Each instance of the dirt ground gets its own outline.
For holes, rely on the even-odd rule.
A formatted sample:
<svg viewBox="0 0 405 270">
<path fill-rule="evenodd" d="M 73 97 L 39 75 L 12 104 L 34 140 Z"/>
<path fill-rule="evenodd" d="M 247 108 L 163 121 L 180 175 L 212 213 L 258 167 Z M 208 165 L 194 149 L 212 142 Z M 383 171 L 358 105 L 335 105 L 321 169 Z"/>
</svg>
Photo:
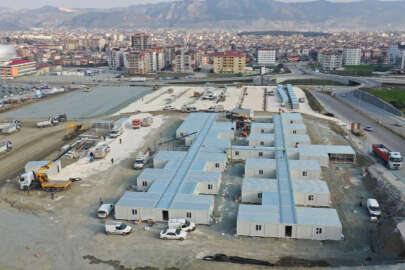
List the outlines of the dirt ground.
<svg viewBox="0 0 405 270">
<path fill-rule="evenodd" d="M 366 198 L 380 194 L 381 198 L 386 198 L 383 189 L 376 190 L 374 182 L 361 178 L 359 166 L 345 166 L 323 169 L 323 179 L 328 182 L 332 195 L 333 206 L 337 208 L 343 225 L 344 241 L 319 241 L 246 237 L 235 237 L 237 205 L 235 198 L 240 197 L 243 169 L 243 164 L 237 163 L 228 167 L 224 174 L 219 194 L 216 198 L 214 214 L 219 217 L 219 222 L 208 226 L 200 226 L 184 241 L 163 241 L 159 239 L 159 232 L 165 225 L 158 224 L 146 229 L 146 224 L 137 225 L 127 222 L 134 228 L 134 232 L 127 236 L 108 236 L 104 234 L 103 221 L 95 216 L 101 197 L 104 202 L 115 203 L 134 181 L 140 172 L 132 170 L 131 166 L 136 154 L 116 165 L 110 170 L 94 175 L 74 184 L 71 190 L 55 194 L 53 201 L 50 194 L 40 191 L 21 192 L 17 190 L 17 181 L 5 182 L 0 191 L 0 238 L 3 243 L 0 247 L 0 269 L 33 269 L 109 269 L 119 270 L 140 269 L 263 269 L 267 267 L 203 261 L 201 257 L 218 253 L 268 261 L 277 265 L 274 269 L 303 269 L 307 266 L 321 266 L 310 269 L 322 269 L 344 265 L 355 266 L 379 263 L 383 260 L 393 261 L 403 256 L 403 244 L 398 241 L 399 237 L 392 228 L 393 224 L 389 212 L 394 216 L 403 215 L 398 204 L 383 210 L 388 215 L 382 224 L 369 224 L 364 204 Z M 62 126 L 46 130 L 22 130 L 15 139 L 23 142 L 24 138 L 41 137 L 37 132 L 51 133 L 24 153 L 6 156 L 1 159 L 0 172 L 11 171 L 16 170 L 20 166 L 9 161 L 21 159 L 30 153 L 43 155 L 42 158 L 54 156 L 59 136 L 59 131 L 63 135 Z M 344 138 L 332 132 L 328 123 L 309 119 L 305 121 L 309 129 L 317 131 L 310 134 L 315 143 L 345 144 Z M 178 114 L 172 114 L 162 127 L 153 131 L 143 147 L 157 148 L 157 141 L 170 139 L 181 122 Z M 163 148 L 177 150 L 176 144 L 160 146 Z M 48 142 L 52 137 L 56 144 L 51 146 Z M 323 142 L 325 135 L 329 139 Z"/>
</svg>

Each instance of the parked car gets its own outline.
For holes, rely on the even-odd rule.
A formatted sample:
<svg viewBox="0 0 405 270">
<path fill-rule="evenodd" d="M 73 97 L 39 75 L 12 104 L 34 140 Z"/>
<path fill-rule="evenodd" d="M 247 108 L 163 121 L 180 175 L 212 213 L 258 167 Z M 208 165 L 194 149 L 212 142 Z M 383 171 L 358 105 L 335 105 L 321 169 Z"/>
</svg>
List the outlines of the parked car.
<svg viewBox="0 0 405 270">
<path fill-rule="evenodd" d="M 224 106 L 222 105 L 213 105 L 215 106 L 210 106 L 208 109 L 209 112 L 220 112 L 224 111 Z"/>
<path fill-rule="evenodd" d="M 401 124 L 403 123 L 397 122 L 393 124 L 398 127 L 402 127 L 405 125 Z"/>
<path fill-rule="evenodd" d="M 107 222 L 105 225 L 105 230 L 106 234 L 112 234 L 125 235 L 129 234 L 132 230 L 132 227 L 122 222 Z"/>
<path fill-rule="evenodd" d="M 367 209 L 369 213 L 370 217 L 370 221 L 377 221 L 379 217 L 380 219 L 381 214 L 381 210 L 378 202 L 376 199 L 372 199 L 372 198 L 367 200 Z"/>
<path fill-rule="evenodd" d="M 148 151 L 144 151 L 146 152 L 141 152 L 137 154 L 136 159 L 133 165 L 133 168 L 136 170 L 142 169 L 144 166 L 148 161 L 150 156 L 150 152 Z"/>
<path fill-rule="evenodd" d="M 182 240 L 186 239 L 188 233 L 180 229 L 176 229 L 166 228 L 160 232 L 160 238 L 164 240 Z"/>
<path fill-rule="evenodd" d="M 169 228 L 174 229 L 180 229 L 186 232 L 190 232 L 195 230 L 196 227 L 194 223 L 188 220 L 184 219 L 169 219 L 168 226 Z"/>
<path fill-rule="evenodd" d="M 365 131 L 372 132 L 373 130 L 374 129 L 370 126 L 366 126 L 364 129 Z"/>
<path fill-rule="evenodd" d="M 102 204 L 99 208 L 97 212 L 97 216 L 100 218 L 107 218 L 112 211 L 113 211 L 114 207 L 114 205 L 112 204 Z"/>
<path fill-rule="evenodd" d="M 167 105 L 162 109 L 165 110 L 175 110 L 175 108 L 171 105 Z"/>
</svg>

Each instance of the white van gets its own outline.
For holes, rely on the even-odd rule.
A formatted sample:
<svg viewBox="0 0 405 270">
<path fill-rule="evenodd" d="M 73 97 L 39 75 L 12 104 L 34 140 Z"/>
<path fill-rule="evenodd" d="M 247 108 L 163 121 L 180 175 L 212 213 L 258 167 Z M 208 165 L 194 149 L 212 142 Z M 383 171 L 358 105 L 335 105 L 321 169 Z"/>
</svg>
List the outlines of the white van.
<svg viewBox="0 0 405 270">
<path fill-rule="evenodd" d="M 187 232 L 194 231 L 196 227 L 194 223 L 188 220 L 184 219 L 169 219 L 168 223 L 168 227 L 171 229 L 180 229 L 183 231 Z"/>
<path fill-rule="evenodd" d="M 107 218 L 112 211 L 113 211 L 114 207 L 114 205 L 112 204 L 102 204 L 99 208 L 97 212 L 97 216 L 100 218 Z"/>
<path fill-rule="evenodd" d="M 129 234 L 132 230 L 132 227 L 122 222 L 107 222 L 105 225 L 105 233 L 108 234 L 112 234 L 125 235 Z"/>
<path fill-rule="evenodd" d="M 381 214 L 381 210 L 378 202 L 376 199 L 372 199 L 372 198 L 367 200 L 367 209 L 369 213 L 370 217 L 370 221 L 373 222 L 377 221 L 380 218 Z"/>
</svg>

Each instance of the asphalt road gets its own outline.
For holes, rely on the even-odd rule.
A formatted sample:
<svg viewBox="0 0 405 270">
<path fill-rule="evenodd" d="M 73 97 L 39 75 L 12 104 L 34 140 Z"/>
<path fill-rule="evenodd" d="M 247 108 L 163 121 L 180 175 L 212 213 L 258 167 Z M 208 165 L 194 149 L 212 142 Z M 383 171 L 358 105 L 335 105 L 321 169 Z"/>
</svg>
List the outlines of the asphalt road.
<svg viewBox="0 0 405 270">
<path fill-rule="evenodd" d="M 364 150 L 371 151 L 371 144 L 382 143 L 393 151 L 398 151 L 404 154 L 405 152 L 405 140 L 394 134 L 388 130 L 376 124 L 368 119 L 337 99 L 325 94 L 318 92 L 313 92 L 314 95 L 329 112 L 334 114 L 337 118 L 341 119 L 346 122 L 349 128 L 352 122 L 360 122 L 364 128 L 366 126 L 373 126 L 373 131 L 368 133 L 367 139 L 364 140 Z M 405 180 L 405 166 L 400 171 L 400 176 Z"/>
</svg>

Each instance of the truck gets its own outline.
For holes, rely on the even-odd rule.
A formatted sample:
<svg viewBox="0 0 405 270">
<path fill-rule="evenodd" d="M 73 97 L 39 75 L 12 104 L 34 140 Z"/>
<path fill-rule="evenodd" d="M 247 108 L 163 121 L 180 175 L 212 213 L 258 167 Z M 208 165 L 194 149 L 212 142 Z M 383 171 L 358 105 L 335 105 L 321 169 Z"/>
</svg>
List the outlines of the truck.
<svg viewBox="0 0 405 270">
<path fill-rule="evenodd" d="M 361 124 L 359 123 L 352 123 L 351 126 L 351 131 L 353 135 L 360 137 L 365 137 L 367 135 L 366 132 L 361 129 Z"/>
<path fill-rule="evenodd" d="M 74 148 L 77 144 L 73 144 L 73 145 L 58 155 L 57 157 L 41 167 L 38 171 L 27 172 L 20 175 L 19 182 L 20 190 L 30 190 L 36 187 L 38 187 L 43 190 L 49 192 L 62 191 L 66 190 L 70 188 L 73 182 L 80 181 L 80 178 L 71 178 L 68 180 L 53 180 L 49 178 L 45 171 L 50 167 L 69 151 Z"/>
<path fill-rule="evenodd" d="M 58 124 L 58 120 L 53 117 L 49 117 L 48 120 L 44 121 L 37 122 L 36 125 L 39 128 L 41 128 L 53 126 Z"/>
<path fill-rule="evenodd" d="M 153 123 L 153 118 L 151 117 L 145 117 L 142 121 L 141 125 L 143 126 L 141 127 L 148 127 L 152 125 Z"/>
<path fill-rule="evenodd" d="M 6 123 L 0 123 L 0 133 L 7 134 L 11 134 L 11 133 L 19 131 L 21 127 L 21 122 L 18 120 L 11 120 L 10 122 Z"/>
<path fill-rule="evenodd" d="M 400 152 L 394 152 L 392 151 L 384 145 L 382 144 L 373 144 L 372 147 L 372 151 L 374 154 L 382 159 L 384 163 L 387 168 L 393 170 L 397 170 L 401 168 L 402 164 L 402 156 Z"/>
<path fill-rule="evenodd" d="M 134 119 L 132 122 L 132 128 L 137 129 L 141 127 L 141 121 L 142 123 L 141 119 Z"/>
<path fill-rule="evenodd" d="M 110 133 L 109 132 L 109 137 L 112 138 L 116 138 L 120 136 L 123 132 L 125 123 L 127 122 L 128 118 L 121 118 L 116 121 L 115 121 L 112 129 Z"/>
<path fill-rule="evenodd" d="M 133 165 L 133 167 L 135 170 L 139 170 L 142 169 L 147 162 L 150 156 L 150 152 L 148 151 L 144 151 L 146 152 L 141 152 L 137 154 L 136 159 Z"/>
<path fill-rule="evenodd" d="M 11 151 L 12 149 L 12 142 L 10 141 L 1 141 L 0 144 L 0 154 L 6 153 Z"/>
</svg>

